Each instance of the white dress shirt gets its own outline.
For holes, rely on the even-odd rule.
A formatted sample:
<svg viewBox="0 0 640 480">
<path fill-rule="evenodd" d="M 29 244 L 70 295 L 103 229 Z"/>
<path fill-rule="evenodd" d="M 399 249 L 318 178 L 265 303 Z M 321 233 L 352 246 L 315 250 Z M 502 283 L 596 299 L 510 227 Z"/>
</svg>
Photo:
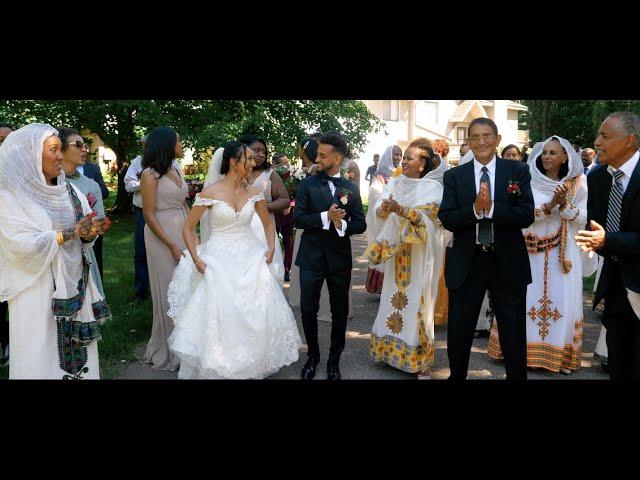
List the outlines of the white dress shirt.
<svg viewBox="0 0 640 480">
<path fill-rule="evenodd" d="M 324 230 L 329 230 L 332 222 L 331 223 L 328 217 L 328 210 L 320 213 L 322 221 Z M 341 218 L 341 228 L 336 230 L 339 236 L 341 237 L 345 236 L 347 224 L 345 220 Z M 335 186 L 332 181 L 328 181 L 328 184 L 333 198 L 335 195 Z M 335 178 L 341 178 L 340 172 L 339 172 L 332 176 Z"/>
<path fill-rule="evenodd" d="M 491 219 L 493 215 L 495 205 L 494 201 L 495 195 L 495 180 L 496 160 L 496 156 L 494 155 L 491 161 L 486 166 L 488 171 L 487 172 L 490 182 L 490 193 L 492 205 L 490 211 L 486 214 L 483 212 L 478 213 L 475 209 L 475 202 L 473 205 L 473 210 L 474 214 L 478 220 L 485 219 L 483 218 Z M 478 162 L 474 157 L 473 161 L 475 181 L 476 195 L 480 192 L 480 180 L 483 174 L 482 169 L 485 165 Z M 477 240 L 479 228 L 479 224 L 476 224 L 476 243 L 479 244 L 481 243 Z M 493 237 L 493 223 L 492 226 L 492 239 Z"/>
<path fill-rule="evenodd" d="M 142 198 L 140 190 L 140 181 L 139 174 L 143 171 L 142 164 L 142 156 L 137 156 L 132 160 L 124 178 L 125 186 L 125 190 L 130 193 L 133 193 L 133 205 L 139 208 L 142 208 Z M 174 158 L 173 167 L 179 170 L 181 169 L 180 165 Z"/>
<path fill-rule="evenodd" d="M 640 151 L 636 151 L 634 155 L 622 165 L 619 169 L 615 168 L 610 165 L 607 168 L 610 173 L 620 170 L 624 172 L 624 174 L 620 180 L 623 190 L 623 194 L 626 193 L 627 188 L 629 184 L 631 177 L 637 165 L 640 158 Z M 614 185 L 615 179 L 612 174 L 612 186 Z"/>
</svg>

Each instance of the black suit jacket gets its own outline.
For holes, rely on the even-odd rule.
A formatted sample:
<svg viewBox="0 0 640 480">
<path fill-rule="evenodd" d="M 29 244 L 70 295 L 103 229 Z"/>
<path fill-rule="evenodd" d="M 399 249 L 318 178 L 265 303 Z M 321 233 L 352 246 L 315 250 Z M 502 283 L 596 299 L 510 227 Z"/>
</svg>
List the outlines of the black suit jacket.
<svg viewBox="0 0 640 480">
<path fill-rule="evenodd" d="M 593 307 L 597 306 L 601 299 L 605 297 L 610 281 L 612 263 L 615 262 L 620 265 L 625 287 L 635 292 L 640 292 L 640 162 L 638 162 L 623 197 L 619 232 L 606 232 L 604 247 L 596 252 L 605 258 L 596 291 Z M 588 186 L 588 220 L 586 229 L 590 229 L 590 220 L 594 220 L 605 228 L 610 190 L 612 186 L 612 177 L 605 166 L 601 168 L 593 169 L 587 178 Z"/>
<path fill-rule="evenodd" d="M 341 272 L 352 268 L 352 263 L 350 235 L 363 233 L 367 229 L 358 186 L 342 178 L 341 185 L 336 187 L 336 191 L 333 199 L 327 183 L 322 181 L 317 174 L 306 178 L 301 182 L 296 195 L 296 202 L 294 212 L 294 227 L 305 230 L 302 234 L 299 248 L 295 264 L 302 268 L 329 273 Z M 328 211 L 332 203 L 336 203 L 341 208 L 346 210 L 345 220 L 347 224 L 345 236 L 340 237 L 332 223 L 328 231 L 322 228 L 321 212 Z M 347 189 L 352 192 L 345 207 L 338 199 L 342 188 Z"/>
<path fill-rule="evenodd" d="M 531 178 L 528 165 L 519 162 L 497 158 L 496 161 L 493 221 L 494 235 L 494 252 L 496 257 L 498 271 L 501 281 L 516 285 L 526 285 L 531 283 L 531 277 L 529 259 L 521 229 L 528 227 L 534 222 L 534 203 L 530 183 Z M 445 285 L 451 289 L 459 288 L 464 282 L 472 267 L 477 235 L 476 228 L 477 220 L 472 208 L 476 198 L 474 162 L 472 161 L 447 171 L 444 175 L 444 193 L 438 216 L 444 227 L 454 234 L 453 246 L 446 249 Z M 519 182 L 522 195 L 518 197 L 507 193 L 508 181 Z"/>
<path fill-rule="evenodd" d="M 98 165 L 90 162 L 86 162 L 84 166 L 83 173 L 86 176 L 92 179 L 98 183 L 100 187 L 102 194 L 103 200 L 107 198 L 109 194 L 109 191 L 105 184 L 101 171 Z"/>
</svg>

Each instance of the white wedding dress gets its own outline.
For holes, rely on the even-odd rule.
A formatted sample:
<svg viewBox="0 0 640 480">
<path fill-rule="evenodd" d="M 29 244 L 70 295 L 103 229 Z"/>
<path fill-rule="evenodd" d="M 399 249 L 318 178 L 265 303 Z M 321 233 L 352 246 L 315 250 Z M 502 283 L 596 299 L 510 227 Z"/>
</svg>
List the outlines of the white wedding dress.
<svg viewBox="0 0 640 480">
<path fill-rule="evenodd" d="M 207 266 L 204 275 L 198 272 L 188 252 L 178 265 L 168 290 L 169 314 L 174 319 L 175 327 L 169 339 L 169 347 L 182 360 L 178 378 L 193 379 L 261 379 L 273 374 L 282 367 L 297 361 L 301 340 L 293 314 L 272 269 L 267 264 L 264 257 L 266 248 L 253 232 L 251 225 L 255 212 L 255 203 L 265 198 L 262 193 L 252 196 L 238 212 L 225 201 L 196 197 L 194 206 L 210 206 L 208 218 L 210 237 L 205 243 L 197 247 L 198 254 Z"/>
</svg>

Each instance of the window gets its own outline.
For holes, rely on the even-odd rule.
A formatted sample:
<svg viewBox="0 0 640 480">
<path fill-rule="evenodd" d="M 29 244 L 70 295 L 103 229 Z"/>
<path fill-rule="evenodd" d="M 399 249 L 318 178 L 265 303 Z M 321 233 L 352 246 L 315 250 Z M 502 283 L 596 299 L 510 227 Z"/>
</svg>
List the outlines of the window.
<svg viewBox="0 0 640 480">
<path fill-rule="evenodd" d="M 399 117 L 399 100 L 383 100 L 383 120 L 394 121 L 398 121 Z"/>
<path fill-rule="evenodd" d="M 423 106 L 423 112 L 424 124 L 429 125 L 433 125 L 438 123 L 438 103 L 434 102 L 430 102 L 424 101 L 426 102 L 422 102 Z"/>
<path fill-rule="evenodd" d="M 466 136 L 467 128 L 465 127 L 457 127 L 457 142 L 460 146 L 461 145 L 466 142 Z"/>
</svg>

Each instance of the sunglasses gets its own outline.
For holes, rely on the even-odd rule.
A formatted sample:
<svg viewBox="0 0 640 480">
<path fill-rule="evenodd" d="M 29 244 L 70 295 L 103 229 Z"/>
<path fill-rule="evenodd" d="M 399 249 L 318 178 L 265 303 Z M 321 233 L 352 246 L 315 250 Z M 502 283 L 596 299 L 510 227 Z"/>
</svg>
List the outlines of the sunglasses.
<svg viewBox="0 0 640 480">
<path fill-rule="evenodd" d="M 79 149 L 83 149 L 86 147 L 85 143 L 79 140 L 75 141 L 77 142 L 73 142 L 66 145 L 70 146 L 73 145 Z"/>
</svg>

